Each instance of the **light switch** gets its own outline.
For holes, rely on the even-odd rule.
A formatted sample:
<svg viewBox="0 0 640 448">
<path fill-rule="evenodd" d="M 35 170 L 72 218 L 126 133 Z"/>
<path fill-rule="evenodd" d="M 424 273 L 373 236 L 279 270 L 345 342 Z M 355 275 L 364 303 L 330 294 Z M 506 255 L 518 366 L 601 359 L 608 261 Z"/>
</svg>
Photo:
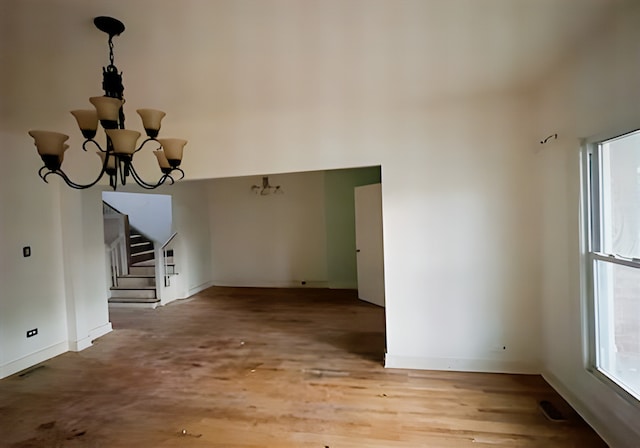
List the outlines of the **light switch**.
<svg viewBox="0 0 640 448">
<path fill-rule="evenodd" d="M 23 257 L 30 257 L 31 255 L 31 248 L 30 246 L 26 246 L 24 247 L 23 248 Z"/>
</svg>

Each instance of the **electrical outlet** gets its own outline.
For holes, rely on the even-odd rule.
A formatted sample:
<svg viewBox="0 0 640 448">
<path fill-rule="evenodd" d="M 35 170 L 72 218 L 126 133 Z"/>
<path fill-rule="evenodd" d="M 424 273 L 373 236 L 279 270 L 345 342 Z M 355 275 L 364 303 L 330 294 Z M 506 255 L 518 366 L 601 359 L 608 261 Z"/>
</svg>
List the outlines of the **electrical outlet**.
<svg viewBox="0 0 640 448">
<path fill-rule="evenodd" d="M 29 338 L 34 336 L 38 334 L 38 329 L 36 328 L 29 330 L 26 333 L 26 337 Z"/>
</svg>

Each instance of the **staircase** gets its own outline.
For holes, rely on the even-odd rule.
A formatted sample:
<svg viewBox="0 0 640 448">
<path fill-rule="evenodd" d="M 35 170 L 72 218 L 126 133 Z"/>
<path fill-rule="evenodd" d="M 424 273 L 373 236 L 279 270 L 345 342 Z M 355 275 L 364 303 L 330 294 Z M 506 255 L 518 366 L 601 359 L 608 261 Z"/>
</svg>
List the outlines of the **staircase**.
<svg viewBox="0 0 640 448">
<path fill-rule="evenodd" d="M 154 242 L 148 238 L 144 234 L 134 227 L 129 225 L 128 216 L 121 213 L 105 202 L 103 208 L 105 217 L 120 220 L 118 246 L 121 253 L 127 255 L 120 257 L 112 257 L 112 276 L 111 296 L 108 301 L 110 306 L 118 306 L 148 308 L 155 308 L 161 303 L 157 293 L 156 276 L 156 262 L 162 262 L 165 274 L 164 287 L 169 286 L 169 277 L 176 274 L 173 261 L 173 249 L 167 248 L 175 234 L 165 244 L 162 248 L 162 260 L 158 261 L 155 257 Z M 115 264 L 119 266 L 114 269 Z"/>
<path fill-rule="evenodd" d="M 129 241 L 129 266 L 133 266 L 150 261 L 154 262 L 155 255 L 154 254 L 154 243 L 134 227 L 129 225 L 128 239 Z"/>
<path fill-rule="evenodd" d="M 157 296 L 155 273 L 155 259 L 153 242 L 142 234 L 134 226 L 129 226 L 128 239 L 128 257 L 129 263 L 128 274 L 118 275 L 115 279 L 115 285 L 111 286 L 111 296 L 109 300 L 109 305 L 127 306 L 149 308 L 156 308 L 159 304 L 160 300 Z"/>
</svg>

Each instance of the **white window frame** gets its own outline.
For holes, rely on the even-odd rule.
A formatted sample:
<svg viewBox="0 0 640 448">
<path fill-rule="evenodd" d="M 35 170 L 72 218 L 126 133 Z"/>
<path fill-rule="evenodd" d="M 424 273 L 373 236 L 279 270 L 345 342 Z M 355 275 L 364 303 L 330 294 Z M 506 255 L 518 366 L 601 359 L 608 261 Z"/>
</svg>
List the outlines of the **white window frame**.
<svg viewBox="0 0 640 448">
<path fill-rule="evenodd" d="M 601 135 L 582 141 L 582 208 L 582 248 L 583 260 L 581 272 L 583 279 L 583 321 L 585 349 L 585 367 L 588 371 L 629 403 L 640 409 L 640 396 L 635 395 L 623 387 L 598 367 L 597 359 L 598 341 L 597 323 L 596 284 L 595 272 L 596 262 L 600 261 L 640 269 L 640 260 L 623 258 L 612 254 L 607 254 L 599 251 L 602 237 L 600 226 L 600 192 L 602 187 L 600 178 L 601 152 L 600 148 L 601 144 L 638 132 L 638 129 L 605 136 Z"/>
</svg>

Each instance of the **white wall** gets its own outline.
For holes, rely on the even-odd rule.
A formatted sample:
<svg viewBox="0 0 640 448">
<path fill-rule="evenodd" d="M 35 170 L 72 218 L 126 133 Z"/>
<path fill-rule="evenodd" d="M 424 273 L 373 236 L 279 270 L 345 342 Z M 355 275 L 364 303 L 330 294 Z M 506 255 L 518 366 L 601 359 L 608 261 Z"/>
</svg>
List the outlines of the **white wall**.
<svg viewBox="0 0 640 448">
<path fill-rule="evenodd" d="M 218 179 L 209 181 L 213 269 L 213 276 L 217 285 L 301 287 L 304 280 L 307 287 L 320 287 L 357 289 L 355 233 L 354 186 L 380 182 L 380 167 L 350 169 L 269 175 L 271 185 L 281 185 L 283 193 L 273 196 L 256 196 L 249 187 L 262 184 L 262 176 Z M 267 257 L 270 261 L 264 264 L 260 257 Z M 325 250 L 321 247 L 323 239 L 326 245 Z M 273 253 L 277 261 L 273 262 Z"/>
<path fill-rule="evenodd" d="M 387 322 L 387 366 L 470 370 L 536 372 L 539 367 L 539 331 L 538 284 L 535 280 L 539 268 L 537 207 L 533 161 L 533 140 L 528 130 L 527 102 L 525 98 L 495 95 L 434 107 L 406 118 L 404 126 L 396 130 L 396 137 L 385 151 L 382 164 Z M 402 157 L 393 157 L 398 148 L 402 148 Z"/>
<path fill-rule="evenodd" d="M 134 226 L 146 236 L 151 239 L 162 244 L 170 237 L 173 232 L 172 211 L 171 197 L 168 195 L 135 193 L 106 191 L 102 193 L 103 199 L 121 213 L 128 215 L 130 225 Z"/>
<path fill-rule="evenodd" d="M 287 25 L 273 29 L 261 25 L 262 13 L 269 13 L 270 8 L 243 9 L 229 2 L 229 18 L 239 21 L 222 23 L 221 33 L 231 38 L 232 46 L 215 41 L 192 43 L 201 67 L 170 64 L 161 72 L 171 79 L 176 103 L 163 123 L 163 135 L 186 136 L 190 141 L 185 151 L 184 169 L 192 179 L 256 176 L 251 183 L 259 182 L 262 173 L 298 172 L 362 166 L 382 166 L 387 314 L 388 366 L 511 371 L 537 371 L 539 356 L 539 238 L 533 147 L 539 136 L 530 134 L 530 100 L 519 92 L 490 91 L 483 96 L 448 97 L 440 102 L 428 101 L 421 87 L 429 82 L 428 74 L 440 66 L 434 58 L 422 82 L 415 82 L 416 56 L 425 48 L 412 35 L 424 27 L 412 12 L 413 6 L 430 18 L 422 4 L 412 3 L 397 12 L 392 3 L 377 4 L 364 17 L 358 13 L 365 3 L 345 6 L 344 15 L 333 16 L 331 6 L 320 7 L 320 17 L 305 9 L 301 17 L 312 22 L 313 32 L 297 27 L 296 14 L 282 7 L 270 13 L 281 14 Z M 56 128 L 65 113 L 95 91 L 89 67 L 64 104 L 56 102 L 12 113 L 12 124 L 27 116 L 38 126 Z M 289 267 L 275 263 L 276 270 L 289 276 L 265 275 L 282 281 L 326 279 L 325 263 Z M 202 96 L 182 96 L 180 88 L 204 73 L 212 74 L 206 85 L 217 87 L 224 97 L 214 103 L 202 102 Z M 143 76 L 127 77 L 128 106 L 148 104 L 134 97 L 161 86 Z M 250 265 L 236 265 L 244 269 L 274 269 L 274 254 L 256 254 Z M 9 79 L 22 89 L 23 80 L 37 72 L 29 69 L 31 58 L 20 59 L 12 52 L 22 72 Z M 59 35 L 67 57 L 75 60 L 78 39 Z M 310 246 L 307 234 L 292 251 L 323 251 Z M 30 15 L 23 11 L 16 29 L 28 29 Z M 390 10 L 400 13 L 387 29 L 384 25 Z M 203 17 L 183 16 L 194 32 L 200 28 L 193 21 Z M 265 232 L 270 238 L 288 224 L 281 223 Z M 251 222 L 237 219 L 238 232 L 248 236 L 251 230 L 238 231 Z M 260 83 L 255 83 L 256 66 L 265 70 Z M 91 68 L 103 64 L 98 56 L 86 62 Z M 304 55 L 307 65 L 299 67 L 295 54 Z M 73 133 L 72 118 L 60 129 Z M 33 33 L 22 31 L 20 37 L 30 42 Z M 464 48 L 473 40 L 461 35 L 460 42 Z M 27 139 L 20 149 L 33 151 Z M 284 185 L 285 195 L 298 193 Z M 187 42 L 198 34 L 181 36 Z M 397 26 L 406 19 L 411 27 Z M 222 50 L 224 63 L 215 55 Z M 16 108 L 26 107 L 24 102 L 16 102 Z M 103 44 L 99 35 L 92 42 Z M 308 234 L 316 234 L 311 223 Z"/>
<path fill-rule="evenodd" d="M 550 76 L 537 94 L 538 130 L 541 137 L 558 131 L 559 139 L 540 148 L 536 161 L 540 174 L 540 188 L 542 204 L 542 304 L 544 375 L 614 447 L 633 447 L 640 441 L 640 410 L 625 401 L 586 370 L 586 353 L 584 320 L 585 306 L 579 267 L 584 260 L 581 253 L 580 214 L 580 139 L 598 136 L 607 137 L 638 128 L 640 124 L 640 90 L 637 83 L 640 78 L 640 27 L 640 4 L 628 5 L 607 28 L 594 29 L 593 40 L 584 43 L 584 48 Z"/>
<path fill-rule="evenodd" d="M 173 220 L 175 230 L 178 234 L 176 238 L 174 257 L 179 275 L 174 280 L 179 282 L 181 289 L 181 297 L 188 297 L 212 285 L 211 264 L 211 239 L 209 222 L 208 189 L 205 181 L 197 181 L 195 182 L 182 182 L 164 189 L 163 193 L 171 193 L 173 205 Z"/>
<path fill-rule="evenodd" d="M 0 177 L 0 306 L 0 378 L 8 375 L 67 350 L 66 318 L 59 199 L 57 188 L 40 183 L 34 172 L 38 165 L 32 154 L 25 152 L 25 140 L 18 135 L 0 132 L 0 142 L 3 152 L 4 163 L 12 167 Z M 28 258 L 22 258 L 22 246 L 31 246 L 32 255 Z M 26 330 L 38 328 L 38 336 L 26 339 Z"/>
<path fill-rule="evenodd" d="M 324 172 L 310 172 L 275 175 L 269 176 L 270 185 L 280 185 L 283 194 L 255 195 L 250 186 L 262 184 L 262 176 L 254 176 L 211 180 L 208 184 L 210 201 L 211 243 L 211 253 L 214 283 L 218 285 L 283 287 L 301 286 L 301 281 L 307 281 L 306 286 L 327 287 L 327 269 L 324 176 Z"/>
<path fill-rule="evenodd" d="M 12 167 L 0 177 L 0 276 L 0 354 L 0 378 L 9 375 L 68 350 L 85 347 L 91 344 L 91 340 L 110 330 L 107 316 L 101 217 L 99 201 L 92 212 L 85 198 L 59 190 L 55 179 L 48 185 L 39 181 L 36 173 L 40 163 L 28 139 L 19 134 L 0 133 L 4 164 Z M 22 246 L 31 246 L 32 255 L 28 258 L 22 258 Z M 25 331 L 38 327 L 38 335 L 27 340 Z M 78 252 L 70 258 L 68 248 L 76 247 Z M 86 233 L 80 231 L 85 224 L 90 230 Z M 75 216 L 75 210 L 84 217 Z"/>
<path fill-rule="evenodd" d="M 399 367 L 531 372 L 539 371 L 539 220 L 534 164 L 537 139 L 530 131 L 529 98 L 516 92 L 512 94 L 495 94 L 438 104 L 394 105 L 381 109 L 354 104 L 333 112 L 341 118 L 336 121 L 318 121 L 315 110 L 273 111 L 269 116 L 257 117 L 229 116 L 250 135 L 263 134 L 259 147 L 256 142 L 239 139 L 232 141 L 236 151 L 211 154 L 198 164 L 229 176 L 245 174 L 252 167 L 252 152 L 270 155 L 260 160 L 265 172 L 289 172 L 306 168 L 323 169 L 328 167 L 382 165 L 387 313 L 387 366 Z M 251 225 L 251 217 L 228 216 L 227 228 L 235 223 L 241 235 L 251 235 L 244 228 Z M 277 138 L 286 128 L 296 129 L 295 139 Z M 258 269 L 259 261 L 248 265 L 234 266 L 234 271 Z M 314 123 L 306 127 L 295 124 Z"/>
<path fill-rule="evenodd" d="M 623 446 L 639 438 L 632 428 L 639 414 L 589 375 L 583 369 L 580 314 L 577 138 L 639 122 L 638 11 L 625 11 L 610 30 L 594 29 L 595 36 L 577 60 L 568 60 L 539 92 L 492 91 L 480 96 L 448 97 L 438 102 L 428 101 L 419 86 L 429 83 L 428 70 L 422 84 L 403 83 L 403 79 L 415 80 L 412 62 L 424 47 L 410 34 L 424 26 L 418 23 L 390 34 L 383 27 L 386 9 L 375 9 L 365 19 L 336 24 L 338 35 L 319 18 L 312 32 L 298 29 L 295 20 L 274 31 L 259 27 L 263 11 L 241 10 L 242 23 L 220 21 L 221 29 L 232 41 L 199 42 L 199 66 L 187 71 L 182 63 L 164 67 L 178 101 L 163 125 L 167 133 L 189 138 L 183 167 L 191 178 L 253 176 L 252 181 L 223 191 L 205 186 L 213 204 L 241 194 L 264 173 L 296 172 L 360 166 L 382 165 L 386 288 L 388 366 L 424 368 L 539 372 L 541 355 L 548 378 L 571 398 L 599 429 Z M 61 265 L 45 273 L 44 266 L 61 262 L 62 240 L 55 191 L 37 181 L 33 156 L 10 154 L 12 170 L 2 187 L 3 262 L 12 265 L 0 305 L 1 354 L 5 363 L 45 348 L 29 347 L 22 334 L 35 316 L 51 329 L 52 341 L 65 342 L 67 328 Z M 265 224 L 270 238 L 287 223 L 251 222 L 251 215 L 211 216 L 214 272 L 231 276 L 220 263 L 233 263 L 236 272 L 274 270 L 273 254 L 255 254 L 254 259 L 218 260 L 215 255 L 217 226 L 232 227 L 238 237 L 258 238 Z M 47 260 L 33 259 L 47 283 L 23 286 L 33 269 L 9 257 L 25 241 L 36 241 Z M 201 90 L 185 97 L 179 89 L 186 77 L 210 73 L 206 84 L 221 87 L 222 101 L 201 101 Z M 68 105 L 54 103 L 13 112 L 10 117 L 38 116 L 41 121 L 77 103 L 67 98 Z M 138 104 L 134 92 L 150 93 L 159 86 L 143 76 L 127 78 L 128 104 Z M 196 260 L 207 260 L 202 247 L 204 221 L 191 220 L 199 235 L 189 250 Z M 38 70 L 30 70 L 32 58 L 20 59 L 25 72 L 11 75 L 11 90 Z M 324 266 L 309 265 L 305 270 L 271 277 L 289 281 L 309 272 L 321 279 Z M 3 135 L 3 145 L 16 151 L 33 151 L 32 146 L 19 138 Z M 184 194 L 185 212 L 195 219 L 204 207 Z M 538 141 L 554 131 L 562 136 L 555 144 L 538 152 Z M 15 28 L 26 37 L 34 35 L 25 15 Z M 89 70 L 81 75 L 86 92 L 78 92 L 79 99 L 91 94 Z M 71 56 L 81 40 L 70 37 L 64 41 Z M 304 54 L 310 64 L 298 68 L 296 54 Z M 19 210 L 25 200 L 27 209 L 5 219 L 6 210 Z M 438 58 L 428 65 L 442 77 Z M 208 274 L 201 272 L 188 285 L 206 280 Z M 254 83 L 256 66 L 266 69 L 258 71 L 264 83 Z M 275 202 L 255 202 L 257 207 L 278 206 Z M 85 275 L 76 265 L 68 276 Z M 275 273 L 285 273 L 284 266 L 275 263 Z M 165 47 L 155 49 L 165 60 Z M 97 56 L 92 67 L 103 63 Z"/>
<path fill-rule="evenodd" d="M 93 340 L 111 330 L 108 313 L 107 285 L 102 207 L 101 192 L 97 189 L 78 191 L 62 186 L 60 190 L 60 210 L 62 234 L 62 251 L 64 272 L 69 349 L 78 351 L 89 347 Z"/>
</svg>

